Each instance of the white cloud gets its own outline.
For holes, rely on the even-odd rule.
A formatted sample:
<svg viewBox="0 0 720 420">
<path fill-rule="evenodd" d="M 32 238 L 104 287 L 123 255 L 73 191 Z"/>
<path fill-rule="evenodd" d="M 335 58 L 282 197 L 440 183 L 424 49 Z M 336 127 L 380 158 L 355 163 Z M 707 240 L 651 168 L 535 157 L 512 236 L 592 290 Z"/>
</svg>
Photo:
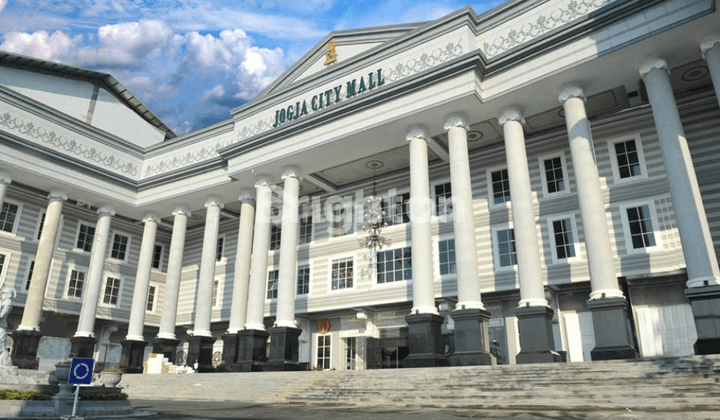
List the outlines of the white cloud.
<svg viewBox="0 0 720 420">
<path fill-rule="evenodd" d="M 73 38 L 61 31 L 56 31 L 49 35 L 47 31 L 38 31 L 33 33 L 13 32 L 4 33 L 4 42 L 0 45 L 0 49 L 44 59 L 61 60 L 68 58 L 73 47 L 81 42 L 82 36 L 78 35 Z"/>
<path fill-rule="evenodd" d="M 0 0 L 0 12 L 2 12 L 4 8 L 5 8 L 7 4 L 7 0 Z"/>
<path fill-rule="evenodd" d="M 156 20 L 144 20 L 137 22 L 129 22 L 103 26 L 98 29 L 97 34 L 99 46 L 82 48 L 78 53 L 78 57 L 81 62 L 88 65 L 100 65 L 141 66 L 143 60 L 152 55 L 159 56 L 161 52 L 170 42 L 174 35 L 172 30 L 166 23 Z"/>
</svg>

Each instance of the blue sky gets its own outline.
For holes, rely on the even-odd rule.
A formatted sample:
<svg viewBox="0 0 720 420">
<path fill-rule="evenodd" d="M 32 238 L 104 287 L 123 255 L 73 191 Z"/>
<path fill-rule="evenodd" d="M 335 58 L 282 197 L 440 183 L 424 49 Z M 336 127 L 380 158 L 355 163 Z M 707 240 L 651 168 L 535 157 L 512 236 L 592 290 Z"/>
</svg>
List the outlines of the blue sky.
<svg viewBox="0 0 720 420">
<path fill-rule="evenodd" d="M 474 1 L 450 0 L 427 1 L 421 0 L 160 0 L 0 0 L 0 49 L 111 73 L 134 93 L 178 134 L 229 118 L 230 110 L 250 100 L 331 31 L 432 20 L 470 4 L 478 14 L 501 4 L 503 0 Z"/>
</svg>

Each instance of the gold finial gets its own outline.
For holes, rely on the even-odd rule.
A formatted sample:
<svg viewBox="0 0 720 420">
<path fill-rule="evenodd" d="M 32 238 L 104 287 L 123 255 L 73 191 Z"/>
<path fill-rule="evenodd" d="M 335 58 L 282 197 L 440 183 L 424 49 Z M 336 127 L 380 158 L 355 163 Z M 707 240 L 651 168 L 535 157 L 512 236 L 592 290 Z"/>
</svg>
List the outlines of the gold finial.
<svg viewBox="0 0 720 420">
<path fill-rule="evenodd" d="M 325 52 L 326 59 L 324 65 L 328 65 L 335 62 L 337 58 L 336 50 L 335 48 L 335 44 L 332 40 L 327 43 L 326 50 L 326 54 Z"/>
</svg>

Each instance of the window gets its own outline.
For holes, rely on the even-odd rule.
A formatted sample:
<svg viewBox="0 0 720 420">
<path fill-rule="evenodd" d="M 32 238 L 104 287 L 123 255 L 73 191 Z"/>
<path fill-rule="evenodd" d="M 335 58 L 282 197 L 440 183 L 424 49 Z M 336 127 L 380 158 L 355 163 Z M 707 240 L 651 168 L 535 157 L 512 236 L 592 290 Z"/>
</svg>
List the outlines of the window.
<svg viewBox="0 0 720 420">
<path fill-rule="evenodd" d="M 272 270 L 268 272 L 267 285 L 267 290 L 266 299 L 276 299 L 278 295 L 278 284 L 279 270 Z"/>
<path fill-rule="evenodd" d="M 317 335 L 317 349 L 316 366 L 320 369 L 327 370 L 331 368 L 331 335 Z"/>
<path fill-rule="evenodd" d="M 4 254 L 0 254 L 0 279 L 4 279 L 5 270 L 4 269 L 9 261 L 9 258 Z"/>
<path fill-rule="evenodd" d="M 353 233 L 352 218 L 352 202 L 337 202 L 332 204 L 332 214 L 330 215 L 331 219 L 329 224 L 331 237 L 338 237 Z"/>
<path fill-rule="evenodd" d="M 564 153 L 557 155 L 544 156 L 539 158 L 541 178 L 542 178 L 543 196 L 552 196 L 561 195 L 569 192 L 569 187 Z"/>
<path fill-rule="evenodd" d="M 150 312 L 154 312 L 155 310 L 155 306 L 157 287 L 154 285 L 150 285 L 148 288 L 148 293 L 146 303 L 146 311 Z"/>
<path fill-rule="evenodd" d="M 493 195 L 492 202 L 494 204 L 499 204 L 504 203 L 510 201 L 510 193 L 509 178 L 507 169 L 503 169 L 501 170 L 492 172 L 490 176 L 491 180 L 492 194 Z"/>
<path fill-rule="evenodd" d="M 68 291 L 67 293 L 68 297 L 78 298 L 82 298 L 82 292 L 86 274 L 85 272 L 76 270 L 71 270 L 68 286 Z"/>
<path fill-rule="evenodd" d="M 5 201 L 2 206 L 0 213 L 0 231 L 15 233 L 15 227 L 19 212 L 20 207 L 16 204 Z"/>
<path fill-rule="evenodd" d="M 29 290 L 30 285 L 34 269 L 35 260 L 31 261 L 30 260 L 28 271 L 25 288 L 25 290 Z"/>
<path fill-rule="evenodd" d="M 92 245 L 95 233 L 95 227 L 82 223 L 79 224 L 77 239 L 76 244 L 76 248 L 86 252 L 90 252 L 92 248 Z"/>
<path fill-rule="evenodd" d="M 37 230 L 36 240 L 38 240 L 39 242 L 41 235 L 46 216 L 46 213 L 44 212 L 43 211 L 40 217 L 39 223 L 36 230 Z"/>
<path fill-rule="evenodd" d="M 451 183 L 447 182 L 449 183 L 438 184 L 434 186 L 435 199 L 436 209 L 436 215 L 441 216 L 445 215 L 452 214 L 452 204 L 451 200 L 452 198 Z"/>
<path fill-rule="evenodd" d="M 449 239 L 447 240 L 443 240 L 438 242 L 439 248 L 439 252 L 440 274 L 443 275 L 452 274 L 456 273 L 455 245 L 454 239 Z"/>
<path fill-rule="evenodd" d="M 281 228 L 274 224 L 271 227 L 270 237 L 269 244 L 269 250 L 276 250 L 280 248 L 281 244 Z"/>
<path fill-rule="evenodd" d="M 651 247 L 656 245 L 655 236 L 653 231 L 652 218 L 648 204 L 635 207 L 630 207 L 626 208 L 630 236 L 630 240 L 633 249 L 638 249 Z"/>
<path fill-rule="evenodd" d="M 331 289 L 334 290 L 344 289 L 353 287 L 353 257 L 341 259 L 332 261 L 331 272 Z"/>
<path fill-rule="evenodd" d="M 312 215 L 306 215 L 300 219 L 299 228 L 299 239 L 298 244 L 306 244 L 312 241 Z"/>
<path fill-rule="evenodd" d="M 647 177 L 647 170 L 646 170 L 642 146 L 639 135 L 635 135 L 632 139 L 624 138 L 620 140 L 609 140 L 608 146 L 613 172 L 615 182 L 624 182 Z"/>
<path fill-rule="evenodd" d="M 497 260 L 500 267 L 510 267 L 516 264 L 516 254 L 514 234 L 514 229 L 505 229 L 496 231 L 497 245 Z"/>
<path fill-rule="evenodd" d="M 215 279 L 213 283 L 212 296 L 211 307 L 215 308 L 218 307 L 218 304 L 220 300 L 219 297 L 219 279 Z"/>
<path fill-rule="evenodd" d="M 297 295 L 307 294 L 309 293 L 310 271 L 310 265 L 299 265 L 297 275 Z"/>
<path fill-rule="evenodd" d="M 385 221 L 390 225 L 410 223 L 409 208 L 410 193 L 408 192 L 398 195 L 390 196 L 386 199 L 383 199 L 382 204 L 383 209 L 386 213 Z"/>
<path fill-rule="evenodd" d="M 555 260 L 565 260 L 576 256 L 575 243 L 573 233 L 573 223 L 569 217 L 551 221 L 552 229 L 552 233 L 554 241 Z"/>
<path fill-rule="evenodd" d="M 223 236 L 219 236 L 217 240 L 216 251 L 216 261 L 218 262 L 222 261 L 224 250 L 225 238 L 224 234 Z"/>
<path fill-rule="evenodd" d="M 105 287 L 103 298 L 103 303 L 110 305 L 117 305 L 120 290 L 121 280 L 120 278 L 112 277 L 107 277 Z"/>
<path fill-rule="evenodd" d="M 377 252 L 377 284 L 389 283 L 412 279 L 411 247 L 406 247 L 392 250 L 383 251 Z"/>
<path fill-rule="evenodd" d="M 126 259 L 129 240 L 128 236 L 117 233 L 115 233 L 113 237 L 112 249 L 110 257 L 118 260 L 125 261 Z"/>
<path fill-rule="evenodd" d="M 159 245 L 155 244 L 153 250 L 152 264 L 151 267 L 160 270 L 162 261 L 163 251 L 164 250 L 162 245 Z"/>
</svg>

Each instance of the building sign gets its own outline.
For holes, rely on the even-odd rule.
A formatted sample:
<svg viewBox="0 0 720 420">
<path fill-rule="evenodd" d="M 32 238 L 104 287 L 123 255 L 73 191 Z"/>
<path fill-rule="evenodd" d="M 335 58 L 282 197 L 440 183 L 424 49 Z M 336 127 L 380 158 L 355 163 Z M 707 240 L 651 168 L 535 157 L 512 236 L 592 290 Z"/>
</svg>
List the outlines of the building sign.
<svg viewBox="0 0 720 420">
<path fill-rule="evenodd" d="M 367 76 L 362 76 L 349 81 L 344 85 L 340 84 L 330 89 L 320 92 L 308 99 L 304 99 L 288 106 L 275 111 L 275 116 L 273 128 L 277 127 L 287 122 L 293 121 L 311 113 L 329 107 L 342 101 L 375 89 L 385 84 L 385 80 L 381 68 L 376 71 L 368 73 Z"/>
<path fill-rule="evenodd" d="M 337 55 L 335 45 L 335 43 L 331 41 L 327 43 L 326 48 L 326 53 L 325 55 L 326 59 L 324 65 L 328 65 L 334 63 L 337 59 Z"/>
</svg>

